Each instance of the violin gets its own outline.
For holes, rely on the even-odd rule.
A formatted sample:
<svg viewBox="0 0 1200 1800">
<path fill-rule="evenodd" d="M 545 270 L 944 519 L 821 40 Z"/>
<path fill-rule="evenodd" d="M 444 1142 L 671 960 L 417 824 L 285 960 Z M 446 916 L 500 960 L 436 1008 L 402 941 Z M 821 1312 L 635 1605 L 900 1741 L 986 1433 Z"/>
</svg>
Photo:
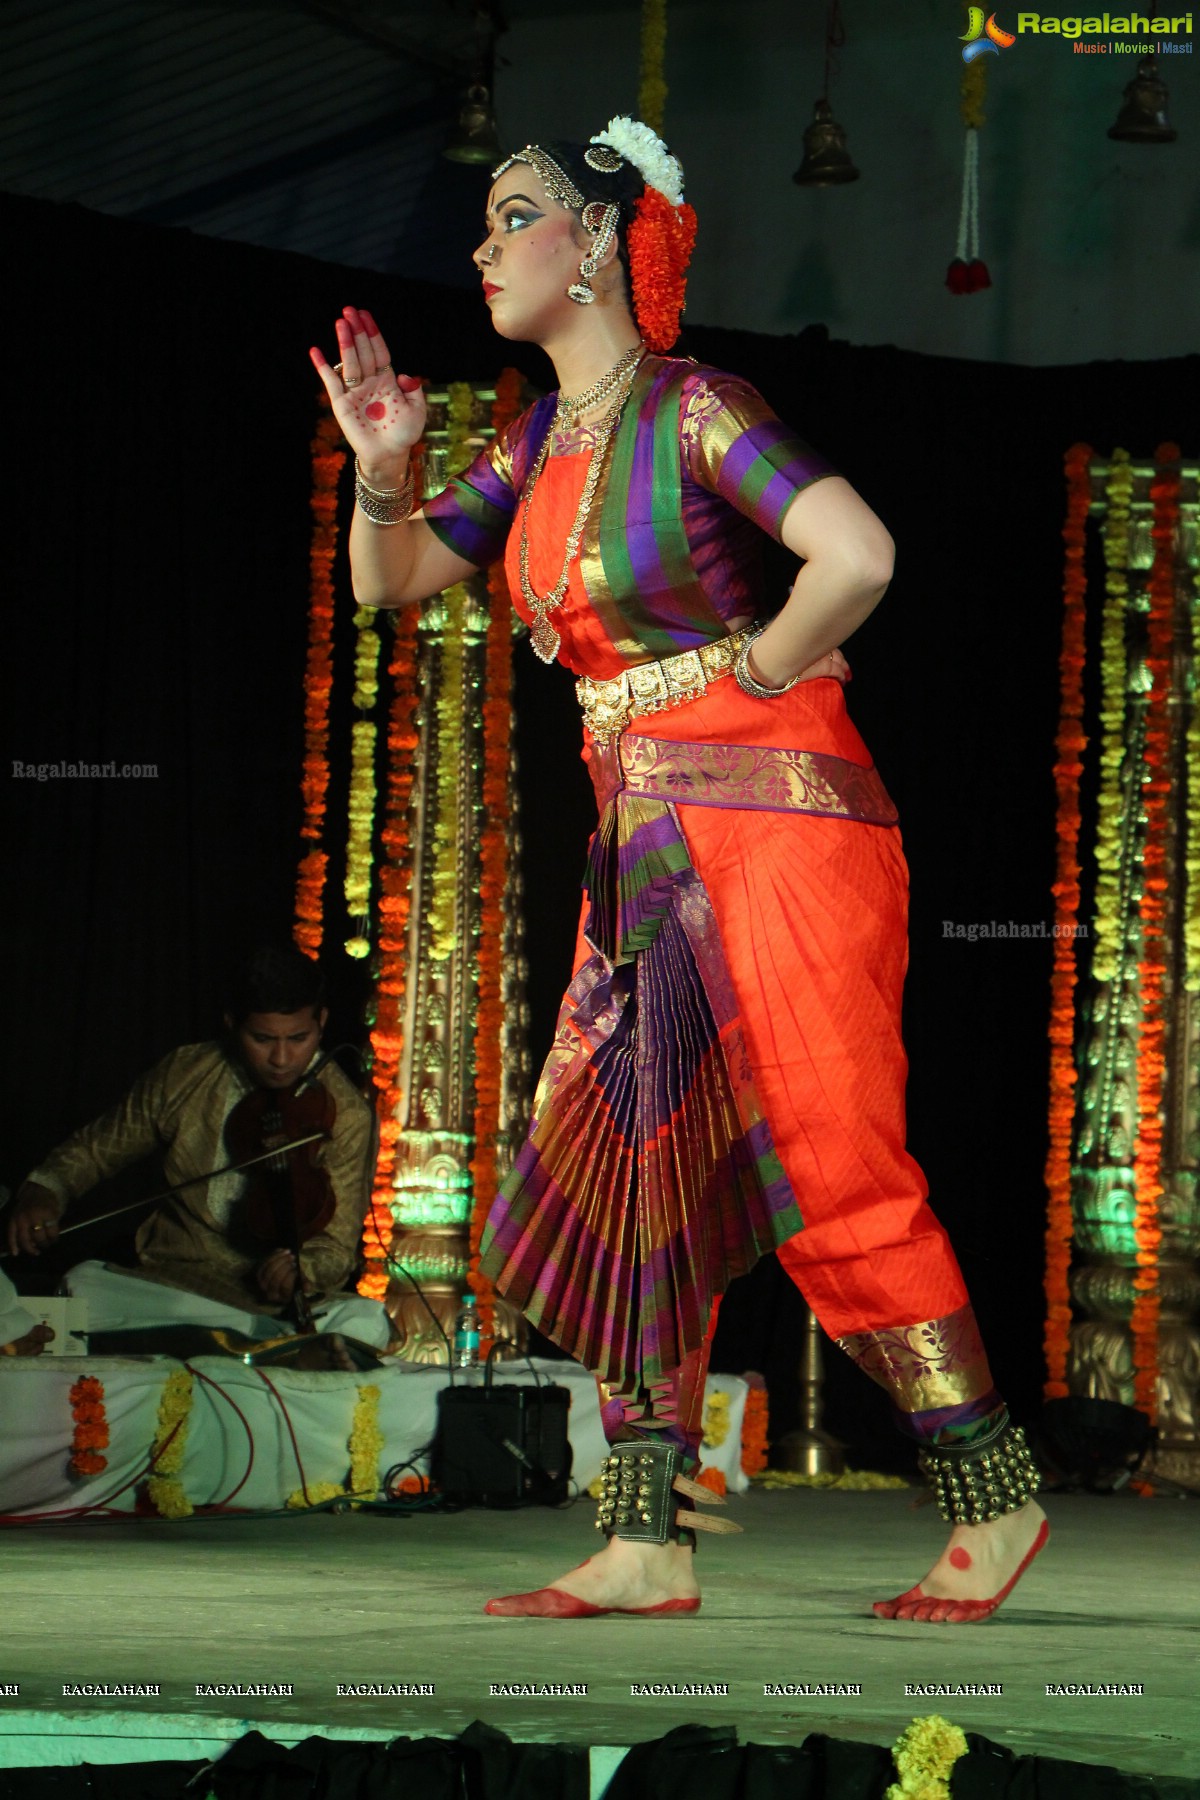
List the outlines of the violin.
<svg viewBox="0 0 1200 1800">
<path fill-rule="evenodd" d="M 234 1163 L 259 1159 L 248 1173 L 246 1190 L 238 1205 L 239 1222 L 246 1236 L 265 1249 L 290 1249 L 297 1262 L 297 1279 L 289 1309 L 299 1331 L 312 1334 L 316 1328 L 298 1270 L 301 1245 L 327 1227 L 334 1214 L 336 1201 L 329 1176 L 318 1160 L 320 1143 L 330 1138 L 336 1117 L 334 1094 L 310 1073 L 293 1090 L 254 1089 L 237 1102 L 226 1121 L 225 1141 Z M 283 1148 L 306 1136 L 310 1141 L 297 1147 Z"/>
</svg>

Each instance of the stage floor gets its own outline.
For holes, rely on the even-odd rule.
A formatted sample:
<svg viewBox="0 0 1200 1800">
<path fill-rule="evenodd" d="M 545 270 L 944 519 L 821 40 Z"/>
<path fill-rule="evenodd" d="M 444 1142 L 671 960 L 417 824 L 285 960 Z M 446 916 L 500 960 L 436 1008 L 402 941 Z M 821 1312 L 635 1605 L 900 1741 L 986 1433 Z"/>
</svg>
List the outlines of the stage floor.
<svg viewBox="0 0 1200 1800">
<path fill-rule="evenodd" d="M 621 1746 L 648 1739 L 686 1721 L 735 1724 L 743 1741 L 798 1742 L 810 1731 L 889 1745 L 914 1715 L 936 1712 L 1009 1748 L 1151 1774 L 1200 1775 L 1198 1505 L 1169 1499 L 1050 1497 L 1051 1543 L 1005 1607 L 984 1625 L 954 1628 L 877 1622 L 868 1602 L 911 1585 L 932 1559 L 942 1528 L 931 1507 L 912 1510 L 913 1492 L 845 1493 L 753 1492 L 730 1505 L 746 1536 L 701 1544 L 705 1607 L 696 1618 L 557 1622 L 496 1620 L 480 1612 L 486 1595 L 537 1586 L 593 1550 L 592 1503 L 564 1511 L 468 1512 L 398 1518 L 359 1514 L 36 1527 L 6 1532 L 2 1549 L 0 1683 L 20 1684 L 0 1705 L 0 1763 L 21 1766 L 20 1742 L 53 1713 L 66 1762 L 71 1738 L 118 1716 L 167 1715 L 202 1732 L 219 1719 L 258 1722 L 274 1736 L 340 1727 L 386 1735 L 452 1734 L 479 1718 L 520 1739 Z M 157 1698 L 64 1697 L 64 1683 L 156 1683 Z M 431 1697 L 339 1698 L 338 1683 L 433 1684 Z M 861 1683 L 856 1697 L 766 1697 L 764 1683 Z M 1002 1684 L 1003 1694 L 988 1697 L 906 1696 L 905 1682 Z M 728 1697 L 632 1696 L 632 1684 L 728 1684 Z M 493 1696 L 493 1684 L 587 1684 L 586 1697 Z M 1142 1684 L 1142 1696 L 1047 1696 L 1049 1684 Z M 197 1695 L 196 1684 L 291 1684 L 288 1697 Z"/>
</svg>

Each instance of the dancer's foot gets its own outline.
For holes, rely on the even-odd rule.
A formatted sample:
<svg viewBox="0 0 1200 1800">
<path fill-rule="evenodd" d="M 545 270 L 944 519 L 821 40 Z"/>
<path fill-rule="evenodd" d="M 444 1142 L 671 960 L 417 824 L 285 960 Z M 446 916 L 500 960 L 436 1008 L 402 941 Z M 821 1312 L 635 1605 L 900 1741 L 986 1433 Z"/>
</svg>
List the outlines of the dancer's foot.
<svg viewBox="0 0 1200 1800">
<path fill-rule="evenodd" d="M 943 1555 L 917 1586 L 892 1600 L 874 1603 L 874 1612 L 879 1618 L 939 1623 L 977 1622 L 994 1612 L 1050 1536 L 1044 1511 L 1032 1500 L 1021 1509 L 979 1525 L 955 1525 Z"/>
<path fill-rule="evenodd" d="M 681 1544 L 641 1544 L 614 1536 L 602 1551 L 554 1582 L 551 1587 L 488 1601 L 485 1612 L 500 1616 L 585 1617 L 610 1612 L 655 1613 L 686 1613 L 699 1611 L 700 1596 L 691 1549 Z"/>
</svg>

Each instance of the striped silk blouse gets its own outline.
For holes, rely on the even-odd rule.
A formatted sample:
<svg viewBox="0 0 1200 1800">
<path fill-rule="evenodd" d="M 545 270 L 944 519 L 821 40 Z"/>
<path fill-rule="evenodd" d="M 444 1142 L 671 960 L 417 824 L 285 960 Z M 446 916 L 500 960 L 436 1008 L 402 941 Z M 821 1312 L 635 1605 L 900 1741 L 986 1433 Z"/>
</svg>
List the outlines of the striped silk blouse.
<svg viewBox="0 0 1200 1800">
<path fill-rule="evenodd" d="M 730 620 L 759 612 L 762 583 L 760 529 L 778 539 L 789 505 L 807 485 L 837 471 L 775 416 L 753 386 L 733 376 L 685 359 L 647 355 L 640 365 L 587 522 L 563 615 L 588 613 L 577 655 L 566 627 L 560 660 L 598 678 L 631 664 L 669 656 L 727 635 Z M 553 544 L 537 542 L 542 482 L 570 484 L 578 498 L 589 454 L 552 455 L 539 478 L 537 501 L 522 491 L 554 416 L 557 396 L 552 393 L 528 408 L 422 511 L 434 534 L 463 558 L 482 568 L 503 554 L 520 507 L 532 501 L 530 567 L 540 592 L 552 586 L 560 568 L 566 538 L 559 523 Z M 515 580 L 513 601 L 526 617 Z M 547 510 L 561 520 L 561 506 Z"/>
</svg>

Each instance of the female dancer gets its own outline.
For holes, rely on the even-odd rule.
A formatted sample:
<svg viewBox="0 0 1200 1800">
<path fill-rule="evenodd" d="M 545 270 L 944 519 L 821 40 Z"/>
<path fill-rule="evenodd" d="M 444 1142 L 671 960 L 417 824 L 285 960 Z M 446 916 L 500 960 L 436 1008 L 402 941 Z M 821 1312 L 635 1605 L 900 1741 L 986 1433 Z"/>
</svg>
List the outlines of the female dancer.
<svg viewBox="0 0 1200 1800">
<path fill-rule="evenodd" d="M 420 384 L 396 372 L 372 316 L 348 306 L 337 325 L 340 365 L 311 353 L 358 463 L 351 567 L 360 604 L 399 607 L 441 590 L 506 552 L 513 599 L 538 655 L 576 670 L 600 823 L 591 843 L 576 968 L 536 1098 L 530 1135 L 491 1212 L 482 1257 L 497 1285 L 541 1330 L 599 1375 L 609 1447 L 599 1519 L 607 1547 L 548 1588 L 488 1603 L 491 1613 L 536 1617 L 697 1610 L 693 1531 L 734 1527 L 676 1504 L 713 1498 L 684 1473 L 696 1463 L 708 1342 L 727 1283 L 774 1247 L 828 1333 L 891 1395 L 899 1424 L 916 1439 L 951 1533 L 945 1551 L 917 1587 L 874 1608 L 880 1616 L 963 1623 L 991 1613 L 1048 1536 L 1031 1458 L 994 1388 L 958 1267 L 904 1139 L 905 1058 L 898 1025 L 906 950 L 906 873 L 893 809 L 843 704 L 841 642 L 870 614 L 891 579 L 892 540 L 855 491 L 736 378 L 666 354 L 675 340 L 694 217 L 683 203 L 680 166 L 646 125 L 618 118 L 586 145 L 527 146 L 496 170 L 476 262 L 496 331 L 547 351 L 561 388 L 529 409 L 443 493 L 414 515 L 407 457 L 425 422 Z M 778 537 L 802 562 L 784 609 L 759 628 L 758 530 Z"/>
</svg>

